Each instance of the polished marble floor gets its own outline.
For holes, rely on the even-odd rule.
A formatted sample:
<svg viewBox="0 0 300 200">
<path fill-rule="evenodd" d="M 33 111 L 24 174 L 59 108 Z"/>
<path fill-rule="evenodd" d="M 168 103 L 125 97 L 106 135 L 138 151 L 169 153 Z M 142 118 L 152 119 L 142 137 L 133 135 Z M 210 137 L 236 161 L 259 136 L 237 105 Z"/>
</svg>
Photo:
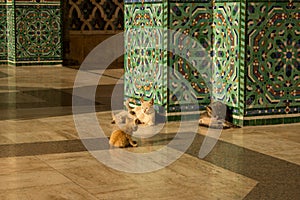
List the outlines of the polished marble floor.
<svg viewBox="0 0 300 200">
<path fill-rule="evenodd" d="M 140 137 L 137 133 L 134 138 L 138 141 L 139 147 L 120 150 L 136 155 L 144 155 L 166 148 L 167 154 L 162 154 L 159 162 L 151 160 L 131 160 L 133 164 L 132 171 L 138 172 L 138 166 L 159 166 L 158 170 L 141 173 L 131 173 L 118 169 L 129 167 L 125 163 L 116 168 L 110 166 L 97 156 L 108 152 L 112 156 L 120 156 L 118 149 L 109 149 L 106 138 L 116 126 L 111 123 L 111 97 L 121 100 L 123 93 L 114 89 L 122 85 L 123 69 L 93 70 L 85 71 L 86 79 L 79 80 L 80 84 L 75 87 L 82 94 L 73 98 L 74 81 L 79 70 L 62 67 L 39 66 L 31 67 L 16 67 L 0 66 L 0 199 L 36 199 L 40 200 L 49 199 L 92 199 L 215 199 L 300 199 L 300 124 L 248 127 L 223 130 L 218 141 L 210 153 L 205 158 L 199 158 L 199 149 L 207 137 L 208 128 L 198 127 L 187 150 L 183 152 L 180 146 L 167 146 L 172 141 L 177 140 L 178 145 L 185 141 L 184 137 L 176 138 L 179 129 L 179 122 L 169 122 L 154 130 L 156 134 L 151 137 Z M 84 127 L 74 120 L 74 110 L 72 110 L 72 100 L 76 102 L 80 112 L 77 119 L 85 122 Z M 102 130 L 104 135 L 100 135 L 89 120 L 91 116 L 96 118 L 99 126 Z M 94 100 L 84 95 L 86 91 L 91 91 L 96 88 Z M 165 160 L 170 160 L 166 155 L 181 155 L 168 165 Z M 148 129 L 140 126 L 141 133 L 147 133 Z M 93 103 L 95 110 L 86 108 Z M 191 134 L 186 133 L 187 138 Z"/>
</svg>

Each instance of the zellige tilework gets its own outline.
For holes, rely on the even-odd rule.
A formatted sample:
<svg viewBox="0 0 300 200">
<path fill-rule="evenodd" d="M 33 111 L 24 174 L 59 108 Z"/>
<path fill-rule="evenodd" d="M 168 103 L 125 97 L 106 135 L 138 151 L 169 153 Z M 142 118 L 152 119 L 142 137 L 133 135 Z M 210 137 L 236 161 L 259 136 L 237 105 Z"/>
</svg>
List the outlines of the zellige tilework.
<svg viewBox="0 0 300 200">
<path fill-rule="evenodd" d="M 0 29 L 2 30 L 6 30 L 7 34 L 6 45 L 7 53 L 7 57 L 6 59 L 9 64 L 16 65 L 25 65 L 48 64 L 60 64 L 62 61 L 62 26 L 61 22 L 62 18 L 60 1 L 45 1 L 10 1 L 6 3 L 6 23 L 0 23 L 7 29 Z M 1 10 L 0 12 L 5 12 Z"/>
<path fill-rule="evenodd" d="M 125 62 L 129 65 L 139 67 L 127 69 L 126 80 L 126 90 L 138 86 L 140 90 L 134 89 L 129 92 L 127 97 L 152 96 L 141 88 L 146 88 L 150 91 L 164 91 L 162 87 L 167 87 L 167 112 L 180 112 L 179 102 L 187 103 L 186 99 L 194 98 L 198 101 L 200 109 L 214 99 L 225 103 L 233 113 L 233 122 L 238 125 L 255 125 L 300 122 L 299 110 L 300 102 L 300 82 L 299 78 L 300 62 L 300 2 L 284 0 L 278 1 L 256 1 L 215 0 L 217 1 L 167 1 L 167 14 L 165 18 L 157 18 L 157 12 L 149 12 L 145 10 L 151 6 L 163 5 L 157 1 L 153 2 L 145 1 L 137 2 L 129 1 L 125 2 L 125 30 L 129 30 L 133 27 L 142 29 L 146 27 L 153 30 L 159 27 L 163 29 L 171 29 L 175 31 L 175 35 L 169 35 L 171 52 L 167 52 L 166 48 L 161 52 L 162 43 L 157 43 L 158 48 L 153 55 L 161 55 L 157 61 L 156 71 L 168 70 L 166 78 L 160 78 L 157 85 L 161 86 L 159 90 L 152 85 L 156 80 L 153 75 L 145 77 L 146 72 L 156 69 L 144 61 L 146 56 L 141 53 L 130 53 L 129 57 L 125 57 Z M 176 33 L 192 37 L 198 41 L 205 50 L 205 54 L 198 54 L 199 59 L 205 57 L 213 61 L 212 66 L 207 66 L 206 70 L 199 71 L 199 64 L 195 58 L 192 63 L 181 56 L 173 53 L 172 48 L 184 49 L 184 36 L 173 40 Z M 186 50 L 183 55 L 196 58 L 190 50 Z M 188 81 L 190 87 L 183 87 L 183 82 Z M 212 78 L 204 81 L 204 76 Z M 167 63 L 161 61 L 167 58 Z M 155 102 L 161 106 L 161 101 Z M 154 23 L 159 21 L 159 25 Z M 138 80 L 142 80 L 137 84 Z"/>
<path fill-rule="evenodd" d="M 7 10 L 6 3 L 2 1 L 0 1 L 0 64 L 2 63 L 6 63 L 7 57 L 7 32 L 6 34 L 7 28 Z"/>
</svg>

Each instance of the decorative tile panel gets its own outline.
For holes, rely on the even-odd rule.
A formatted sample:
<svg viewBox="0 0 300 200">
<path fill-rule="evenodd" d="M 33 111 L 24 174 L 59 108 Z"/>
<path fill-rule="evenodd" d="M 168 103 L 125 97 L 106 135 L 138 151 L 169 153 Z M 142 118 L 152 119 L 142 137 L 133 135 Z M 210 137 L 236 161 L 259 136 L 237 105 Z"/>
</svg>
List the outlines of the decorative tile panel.
<svg viewBox="0 0 300 200">
<path fill-rule="evenodd" d="M 9 63 L 15 63 L 16 54 L 15 53 L 15 8 L 12 3 L 7 3 L 7 59 Z"/>
<path fill-rule="evenodd" d="M 37 61 L 60 62 L 62 53 L 61 26 L 61 16 L 60 9 L 59 5 L 16 5 L 15 11 L 16 15 L 16 20 L 15 24 L 17 29 L 16 34 L 16 62 L 32 62 Z"/>
<path fill-rule="evenodd" d="M 220 101 L 231 107 L 238 107 L 239 97 L 239 71 L 240 51 L 239 47 L 240 39 L 240 3 L 216 3 L 214 11 L 214 30 L 213 28 L 214 36 L 214 41 L 213 45 L 215 54 L 214 58 L 215 68 L 213 76 L 213 89 L 212 93 L 215 100 Z"/>
<path fill-rule="evenodd" d="M 125 81 L 127 96 L 137 98 L 144 95 L 158 98 L 158 94 L 165 93 L 163 87 L 168 87 L 166 107 L 168 112 L 180 112 L 179 102 L 185 102 L 185 98 L 196 98 L 200 105 L 200 109 L 209 103 L 211 99 L 221 101 L 231 108 L 233 115 L 233 123 L 239 125 L 257 125 L 300 122 L 300 116 L 300 28 L 300 1 L 276 0 L 265 1 L 255 0 L 250 1 L 236 0 L 194 1 L 176 0 L 167 2 L 169 9 L 164 13 L 162 18 L 156 17 L 161 13 L 154 11 L 157 6 L 164 4 L 157 1 L 141 1 L 127 0 L 125 6 L 125 30 L 132 30 L 134 36 L 125 42 L 128 53 L 125 57 Z M 196 53 L 189 50 L 185 43 L 186 36 L 191 36 L 199 42 L 205 50 L 205 54 L 198 54 L 199 58 L 206 56 L 213 60 L 213 65 L 200 72 L 197 67 Z M 170 40 L 170 53 L 163 48 L 166 44 L 162 33 L 155 37 L 150 29 L 155 30 L 158 26 L 162 30 L 169 28 L 176 32 L 168 36 Z M 137 43 L 138 38 L 143 38 L 144 43 L 154 43 L 156 48 L 132 49 Z M 148 76 L 147 72 L 161 76 L 154 87 L 155 76 Z M 186 49 L 178 56 L 172 48 Z M 140 36 L 138 29 L 148 29 L 144 36 Z M 189 89 L 182 87 L 186 82 L 190 83 Z M 158 100 L 156 104 L 164 105 L 165 101 Z M 173 36 L 182 34 L 182 36 L 174 40 Z M 192 59 L 185 60 L 181 55 L 187 56 Z M 206 77 L 213 77 L 210 81 L 204 80 Z M 145 91 L 146 87 L 151 92 Z M 167 58 L 168 62 L 163 61 Z"/>
<path fill-rule="evenodd" d="M 2 38 L 2 33 L 0 42 L 6 41 L 6 45 L 0 46 L 7 50 L 6 62 L 13 65 L 24 65 L 47 64 L 60 64 L 62 61 L 62 53 L 61 12 L 60 1 L 46 0 L 34 1 L 17 0 L 19 1 L 6 1 L 6 22 L 1 22 L 1 26 L 5 26 L 7 29 L 1 28 L 1 31 L 5 31 L 6 39 Z M 1 16 L 1 20 L 5 20 Z"/>
<path fill-rule="evenodd" d="M 279 114 L 299 113 L 300 99 L 300 22 L 300 3 L 279 2 L 267 3 L 255 2 L 257 3 L 249 3 L 247 12 L 248 16 L 247 25 L 248 29 L 247 33 L 248 37 L 247 50 L 247 60 L 246 101 L 246 115 L 256 115 Z"/>
<path fill-rule="evenodd" d="M 2 63 L 6 63 L 7 59 L 7 7 L 5 2 L 4 1 L 0 1 L 0 64 Z"/>
<path fill-rule="evenodd" d="M 179 100 L 182 104 L 186 103 L 187 99 L 196 98 L 200 104 L 207 105 L 210 101 L 209 88 L 206 84 L 207 80 L 202 79 L 203 73 L 207 73 L 213 69 L 206 70 L 196 69 L 201 61 L 196 59 L 198 58 L 203 59 L 202 56 L 209 56 L 208 60 L 212 60 L 213 56 L 212 35 L 212 30 L 211 26 L 213 21 L 213 16 L 211 3 L 193 4 L 195 3 L 170 3 L 169 28 L 175 32 L 175 35 L 169 36 L 173 39 L 176 40 L 169 44 L 172 48 L 187 49 L 186 55 L 191 55 L 193 63 L 190 63 L 179 55 L 170 53 L 169 58 L 169 66 L 173 69 L 169 72 L 169 76 L 172 76 L 172 80 L 169 79 L 168 89 L 169 87 L 169 112 L 178 111 L 175 106 Z M 175 36 L 182 34 L 192 38 L 201 44 L 200 48 L 204 50 L 206 54 L 196 55 L 192 55 L 192 53 L 183 42 L 187 37 Z M 188 81 L 192 87 L 193 91 L 182 89 L 182 80 Z M 175 75 L 174 70 L 181 76 Z M 212 74 L 205 74 L 208 77 Z"/>
<path fill-rule="evenodd" d="M 155 97 L 155 103 L 161 105 L 166 105 L 167 101 L 166 96 L 166 75 L 167 71 L 163 67 L 166 63 L 166 55 L 163 48 L 166 38 L 164 34 L 164 17 L 165 9 L 164 4 L 160 3 L 154 5 L 146 4 L 125 5 L 125 51 L 125 74 L 125 96 L 138 99 L 142 96 L 149 99 Z"/>
</svg>

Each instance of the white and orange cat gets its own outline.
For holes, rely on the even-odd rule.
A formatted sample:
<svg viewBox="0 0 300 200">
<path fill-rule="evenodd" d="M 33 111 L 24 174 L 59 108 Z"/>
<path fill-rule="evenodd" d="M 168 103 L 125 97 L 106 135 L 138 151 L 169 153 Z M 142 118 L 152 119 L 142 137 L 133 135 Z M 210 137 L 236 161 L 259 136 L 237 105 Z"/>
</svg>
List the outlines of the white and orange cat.
<svg viewBox="0 0 300 200">
<path fill-rule="evenodd" d="M 131 111 L 135 112 L 137 118 L 141 124 L 150 126 L 155 125 L 155 114 L 154 103 L 154 99 L 152 99 L 149 101 L 145 101 L 143 97 L 139 100 L 141 101 L 141 105 L 136 107 L 132 108 L 128 106 L 128 110 Z"/>
<path fill-rule="evenodd" d="M 133 132 L 137 131 L 138 125 L 138 121 L 135 115 L 133 115 L 133 112 L 131 112 L 132 116 L 127 116 L 125 120 L 125 124 L 123 127 L 116 130 L 112 132 L 111 137 L 110 135 L 109 143 L 111 146 L 118 147 L 122 148 L 131 146 L 133 147 L 137 147 L 137 142 L 133 141 L 131 136 L 133 133 Z"/>
<path fill-rule="evenodd" d="M 149 101 L 145 101 L 142 96 L 141 100 L 141 105 L 139 106 L 134 107 L 130 107 L 130 102 L 134 102 L 135 101 L 131 99 L 127 99 L 126 103 L 125 101 L 125 106 L 127 110 L 127 111 L 124 110 L 117 114 L 112 116 L 112 123 L 121 124 L 125 122 L 125 118 L 129 115 L 130 115 L 130 112 L 134 112 L 136 116 L 139 121 L 139 123 L 144 125 L 149 126 L 155 125 L 155 119 L 156 113 L 154 107 L 154 100 L 152 99 Z"/>
</svg>

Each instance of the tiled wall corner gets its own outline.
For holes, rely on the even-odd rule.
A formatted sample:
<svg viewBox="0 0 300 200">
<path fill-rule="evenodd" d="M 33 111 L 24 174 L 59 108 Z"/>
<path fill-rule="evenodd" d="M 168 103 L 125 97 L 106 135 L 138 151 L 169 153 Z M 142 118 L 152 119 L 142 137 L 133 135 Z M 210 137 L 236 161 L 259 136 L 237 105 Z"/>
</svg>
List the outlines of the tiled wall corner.
<svg viewBox="0 0 300 200">
<path fill-rule="evenodd" d="M 240 44 L 241 36 L 240 38 L 241 27 L 240 22 L 241 14 L 241 6 L 239 2 L 229 2 L 225 4 L 223 3 L 215 3 L 214 8 L 214 17 L 213 30 L 214 36 L 213 38 L 214 58 L 215 69 L 213 74 L 214 84 L 213 82 L 214 89 L 212 93 L 215 100 L 220 101 L 232 108 L 238 108 L 240 99 L 239 95 L 240 87 L 239 83 L 241 78 L 240 75 L 240 59 L 241 53 Z"/>
<path fill-rule="evenodd" d="M 170 67 L 167 79 L 168 83 L 168 99 L 167 104 L 168 112 L 179 111 L 178 99 L 193 95 L 201 106 L 208 104 L 211 98 L 222 102 L 229 106 L 234 116 L 233 122 L 238 125 L 256 125 L 286 123 L 298 122 L 300 118 L 300 34 L 300 1 L 279 0 L 260 1 L 225 0 L 205 1 L 197 0 L 168 1 L 168 13 L 167 18 L 162 18 L 158 20 L 162 25 L 166 19 L 169 24 L 161 26 L 194 37 L 199 41 L 215 64 L 212 75 L 211 90 L 190 63 L 175 54 L 169 53 L 167 66 L 160 58 L 153 57 L 150 59 L 158 59 L 158 69 Z M 151 71 L 151 76 L 146 77 L 145 72 L 153 70 L 145 61 L 145 56 L 135 50 L 125 57 L 125 65 L 139 66 L 142 61 L 145 67 L 127 69 L 126 83 L 129 90 L 128 96 L 139 97 L 148 93 L 143 90 L 148 87 L 152 93 L 157 90 L 153 85 L 155 79 Z M 144 8 L 163 4 L 159 1 L 151 0 L 142 2 L 133 0 L 128 0 L 125 12 L 125 29 L 145 16 L 143 23 L 158 17 L 152 12 L 145 14 Z M 188 90 L 181 87 L 181 80 L 187 80 L 193 88 Z M 179 72 L 178 80 L 170 80 L 173 72 Z M 180 41 L 175 41 L 174 44 L 181 48 Z M 131 13 L 141 13 L 138 18 Z M 157 85 L 162 85 L 161 78 Z M 136 5 L 145 5 L 139 8 Z M 160 52 L 156 55 L 165 55 Z M 138 78 L 141 82 L 136 84 Z"/>
<path fill-rule="evenodd" d="M 212 69 L 210 65 L 213 58 L 212 31 L 213 16 L 212 9 L 212 5 L 210 1 L 201 1 L 201 3 L 194 3 L 197 1 L 170 1 L 169 6 L 169 11 L 168 28 L 175 32 L 170 36 L 171 42 L 167 45 L 171 45 L 171 53 L 169 53 L 169 65 L 170 69 L 168 81 L 168 98 L 169 102 L 168 108 L 168 112 L 180 112 L 180 106 L 178 102 L 184 105 L 188 104 L 191 99 L 195 98 L 202 108 L 210 102 L 210 96 L 211 88 L 207 85 L 211 81 L 206 77 L 210 77 Z M 187 43 L 188 37 L 200 44 L 199 48 L 189 48 Z M 179 49 L 184 56 L 180 55 L 172 48 Z M 201 67 L 204 63 L 205 61 L 207 64 L 204 69 Z M 207 58 L 203 60 L 202 55 Z"/>
</svg>

